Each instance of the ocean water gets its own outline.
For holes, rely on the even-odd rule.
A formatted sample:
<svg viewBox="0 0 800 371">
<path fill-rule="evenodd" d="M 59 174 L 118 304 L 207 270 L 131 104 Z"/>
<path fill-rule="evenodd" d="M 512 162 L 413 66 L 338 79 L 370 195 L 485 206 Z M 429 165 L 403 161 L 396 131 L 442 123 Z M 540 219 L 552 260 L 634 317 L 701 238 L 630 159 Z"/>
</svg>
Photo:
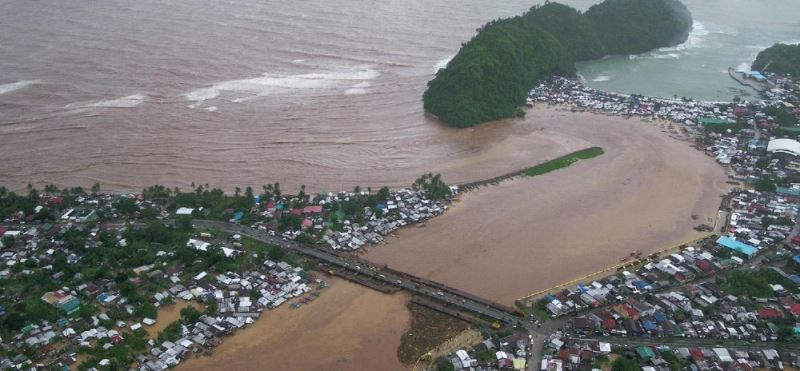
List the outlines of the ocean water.
<svg viewBox="0 0 800 371">
<path fill-rule="evenodd" d="M 663 48 L 638 55 L 612 56 L 601 60 L 579 64 L 579 73 L 594 87 L 612 91 L 664 97 L 690 97 L 698 99 L 717 101 L 728 101 L 738 95 L 746 99 L 757 99 L 755 92 L 737 83 L 728 76 L 727 67 L 747 70 L 759 51 L 778 42 L 800 43 L 800 2 L 791 0 L 685 0 L 695 22 L 688 41 L 675 47 Z"/>
<path fill-rule="evenodd" d="M 305 184 L 314 189 L 348 188 L 354 184 L 403 185 L 445 161 L 456 161 L 483 145 L 508 134 L 508 129 L 481 132 L 481 138 L 446 127 L 424 115 L 420 98 L 427 82 L 487 20 L 520 14 L 536 2 L 516 0 L 502 2 L 438 0 L 366 3 L 349 0 L 276 1 L 228 0 L 200 3 L 187 0 L 161 1 L 77 0 L 64 2 L 0 1 L 0 183 L 21 189 L 27 184 L 89 185 L 97 181 L 109 189 L 135 189 L 155 183 L 186 187 L 192 182 L 231 187 L 280 181 L 290 187 Z M 594 86 L 614 91 L 719 100 L 746 93 L 725 74 L 726 67 L 750 63 L 759 49 L 778 41 L 800 40 L 800 2 L 793 0 L 689 0 L 687 4 L 697 21 L 687 44 L 634 56 L 616 56 L 580 65 L 580 73 Z M 584 10 L 595 1 L 575 0 L 565 2 Z"/>
</svg>

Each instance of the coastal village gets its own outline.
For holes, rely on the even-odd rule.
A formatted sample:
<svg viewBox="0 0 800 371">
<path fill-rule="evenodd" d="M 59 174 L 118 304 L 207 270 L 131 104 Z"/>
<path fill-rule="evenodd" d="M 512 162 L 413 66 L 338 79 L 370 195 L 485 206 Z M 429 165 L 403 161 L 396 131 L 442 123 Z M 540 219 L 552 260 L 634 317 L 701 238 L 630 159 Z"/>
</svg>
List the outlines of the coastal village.
<svg viewBox="0 0 800 371">
<path fill-rule="evenodd" d="M 7 369 L 117 369 L 164 370 L 194 355 L 208 354 L 228 337 L 279 307 L 299 308 L 325 294 L 326 280 L 314 259 L 244 236 L 245 227 L 278 239 L 337 254 L 357 252 L 370 245 L 379 245 L 401 227 L 424 227 L 426 221 L 444 213 L 459 187 L 446 185 L 439 177 L 428 173 L 407 189 L 326 193 L 282 194 L 278 184 L 265 186 L 259 195 L 249 188 L 230 196 L 202 184 L 187 192 L 154 186 L 137 193 L 102 193 L 97 185 L 92 190 L 47 188 L 18 195 L 3 189 L 0 228 L 2 349 L 0 367 Z M 528 102 L 657 121 L 666 120 L 686 130 L 684 137 L 727 169 L 733 189 L 722 201 L 717 222 L 698 220 L 695 229 L 709 235 L 679 249 L 645 256 L 638 250 L 620 258 L 620 266 L 612 275 L 566 287 L 518 304 L 524 315 L 517 320 L 483 327 L 483 340 L 428 361 L 432 368 L 462 370 L 540 369 L 553 371 L 603 368 L 626 362 L 641 370 L 786 368 L 800 363 L 800 239 L 797 226 L 800 197 L 800 111 L 796 108 L 799 85 L 788 79 L 767 75 L 772 84 L 761 102 L 701 103 L 686 99 L 660 99 L 600 92 L 574 80 L 555 78 L 531 91 Z M 242 234 L 193 226 L 193 220 L 216 220 L 241 228 Z M 180 305 L 180 318 L 171 323 L 161 323 L 160 309 Z M 400 280 L 387 283 L 408 289 Z"/>
</svg>

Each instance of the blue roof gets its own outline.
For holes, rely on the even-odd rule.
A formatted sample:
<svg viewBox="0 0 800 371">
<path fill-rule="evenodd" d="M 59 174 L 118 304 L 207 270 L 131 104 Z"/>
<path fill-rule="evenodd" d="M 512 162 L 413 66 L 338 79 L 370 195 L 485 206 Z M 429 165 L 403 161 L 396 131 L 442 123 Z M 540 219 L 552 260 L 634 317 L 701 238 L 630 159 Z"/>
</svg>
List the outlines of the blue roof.
<svg viewBox="0 0 800 371">
<path fill-rule="evenodd" d="M 585 293 L 586 292 L 589 290 L 582 284 L 578 284 L 577 287 L 580 291 Z"/>
<path fill-rule="evenodd" d="M 797 285 L 800 285 L 800 276 L 793 274 L 788 277 L 791 281 Z"/>
<path fill-rule="evenodd" d="M 244 213 L 240 211 L 235 213 L 234 212 L 233 219 L 236 220 L 241 220 L 244 215 Z"/>
<path fill-rule="evenodd" d="M 797 255 L 793 257 L 793 259 L 796 263 L 800 264 L 800 255 Z"/>
<path fill-rule="evenodd" d="M 800 196 L 800 189 L 781 187 L 776 187 L 776 192 L 780 194 L 788 195 L 793 196 Z"/>
<path fill-rule="evenodd" d="M 667 320 L 667 318 L 665 314 L 663 312 L 659 311 L 654 314 L 654 319 L 655 317 L 656 321 L 661 322 Z"/>
<path fill-rule="evenodd" d="M 656 329 L 657 327 L 652 321 L 648 320 L 644 320 L 642 323 L 643 326 L 646 331 L 651 331 Z"/>
<path fill-rule="evenodd" d="M 728 248 L 742 253 L 749 256 L 754 254 L 757 250 L 757 248 L 747 244 L 738 241 L 727 237 L 720 237 L 716 242 L 716 243 Z"/>
<path fill-rule="evenodd" d="M 638 280 L 633 282 L 633 286 L 634 284 L 636 287 L 641 289 L 647 287 L 648 285 L 648 283 L 644 281 L 640 280 Z"/>
</svg>

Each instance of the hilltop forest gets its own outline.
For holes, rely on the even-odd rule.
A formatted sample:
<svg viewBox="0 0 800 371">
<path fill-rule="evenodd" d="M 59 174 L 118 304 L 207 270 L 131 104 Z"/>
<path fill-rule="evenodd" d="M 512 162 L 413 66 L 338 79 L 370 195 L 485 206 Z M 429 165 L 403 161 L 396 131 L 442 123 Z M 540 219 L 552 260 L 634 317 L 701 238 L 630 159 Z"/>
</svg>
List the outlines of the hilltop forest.
<svg viewBox="0 0 800 371">
<path fill-rule="evenodd" d="M 800 44 L 791 45 L 778 43 L 760 52 L 751 67 L 753 70 L 764 71 L 785 75 L 791 75 L 796 78 L 800 75 Z"/>
<path fill-rule="evenodd" d="M 550 2 L 532 8 L 522 16 L 492 21 L 480 28 L 475 36 L 465 44 L 444 69 L 439 70 L 423 95 L 424 109 L 453 127 L 467 127 L 491 120 L 524 115 L 520 107 L 524 104 L 527 93 L 537 82 L 552 75 L 575 76 L 575 62 L 595 59 L 614 54 L 634 54 L 660 47 L 676 45 L 685 41 L 692 26 L 691 16 L 687 8 L 677 0 L 606 0 L 582 13 L 568 6 Z"/>
</svg>

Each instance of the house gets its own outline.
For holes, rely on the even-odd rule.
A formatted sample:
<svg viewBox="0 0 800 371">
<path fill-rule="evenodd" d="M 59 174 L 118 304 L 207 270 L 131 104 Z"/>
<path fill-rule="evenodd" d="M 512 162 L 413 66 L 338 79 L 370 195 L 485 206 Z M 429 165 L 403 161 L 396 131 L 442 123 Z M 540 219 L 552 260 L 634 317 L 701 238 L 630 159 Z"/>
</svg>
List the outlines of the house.
<svg viewBox="0 0 800 371">
<path fill-rule="evenodd" d="M 759 318 L 762 319 L 779 319 L 783 318 L 783 314 L 780 310 L 770 307 L 766 307 L 758 309 L 757 313 Z"/>
</svg>

